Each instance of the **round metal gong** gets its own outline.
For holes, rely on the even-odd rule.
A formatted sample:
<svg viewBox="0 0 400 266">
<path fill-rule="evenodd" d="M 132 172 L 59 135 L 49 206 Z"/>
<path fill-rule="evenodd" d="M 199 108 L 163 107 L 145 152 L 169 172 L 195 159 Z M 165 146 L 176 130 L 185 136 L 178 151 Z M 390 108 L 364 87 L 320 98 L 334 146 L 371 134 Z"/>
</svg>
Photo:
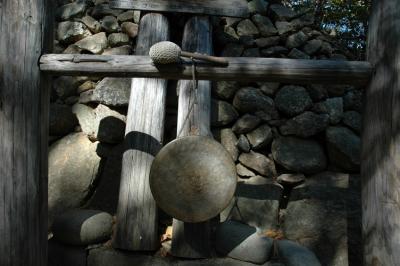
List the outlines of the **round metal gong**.
<svg viewBox="0 0 400 266">
<path fill-rule="evenodd" d="M 237 183 L 236 168 L 231 156 L 222 145 L 209 137 L 194 136 L 190 136 L 175 140 L 165 146 L 157 155 L 152 165 L 150 175 L 150 187 L 153 195 L 159 207 L 173 217 L 184 222 L 195 223 L 205 221 L 218 215 L 221 211 L 225 209 L 234 195 Z"/>
</svg>

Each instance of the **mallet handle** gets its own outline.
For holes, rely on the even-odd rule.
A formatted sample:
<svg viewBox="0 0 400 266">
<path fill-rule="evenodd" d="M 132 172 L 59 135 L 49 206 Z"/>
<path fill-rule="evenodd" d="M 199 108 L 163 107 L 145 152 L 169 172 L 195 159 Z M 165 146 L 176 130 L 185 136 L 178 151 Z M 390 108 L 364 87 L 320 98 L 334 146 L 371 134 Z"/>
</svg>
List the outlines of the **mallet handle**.
<svg viewBox="0 0 400 266">
<path fill-rule="evenodd" d="M 202 60 L 218 64 L 223 65 L 227 65 L 230 63 L 224 58 L 207 55 L 196 53 L 194 53 L 183 51 L 181 53 L 182 58 L 183 57 L 187 57 Z"/>
</svg>

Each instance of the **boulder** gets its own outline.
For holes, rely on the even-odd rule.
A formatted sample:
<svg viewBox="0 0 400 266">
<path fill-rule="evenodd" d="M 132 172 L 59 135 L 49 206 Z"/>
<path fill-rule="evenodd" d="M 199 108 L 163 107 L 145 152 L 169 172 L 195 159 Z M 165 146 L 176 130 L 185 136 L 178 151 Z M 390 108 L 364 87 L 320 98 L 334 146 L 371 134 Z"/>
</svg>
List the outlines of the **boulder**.
<svg viewBox="0 0 400 266">
<path fill-rule="evenodd" d="M 139 28 L 139 25 L 131 22 L 124 22 L 123 24 L 122 22 L 121 28 L 122 32 L 127 34 L 130 38 L 134 38 L 137 37 Z"/>
<path fill-rule="evenodd" d="M 276 27 L 278 31 L 279 35 L 281 35 L 294 31 L 296 29 L 296 25 L 293 23 L 285 21 L 277 21 L 275 24 Z"/>
<path fill-rule="evenodd" d="M 326 156 L 323 149 L 319 143 L 315 141 L 311 140 L 307 140 L 291 137 L 282 137 L 274 140 L 272 144 L 272 154 L 275 161 L 286 169 L 294 172 L 307 174 L 316 173 L 322 171 L 326 168 L 327 164 Z"/>
<path fill-rule="evenodd" d="M 262 83 L 260 83 L 260 89 L 264 94 L 268 96 L 273 97 L 279 88 L 280 87 L 280 83 L 266 82 Z"/>
<path fill-rule="evenodd" d="M 238 118 L 238 114 L 234 107 L 230 104 L 228 102 L 216 100 L 212 100 L 211 115 L 211 122 L 212 126 L 225 126 L 230 124 L 235 120 Z"/>
<path fill-rule="evenodd" d="M 100 157 L 96 155 L 97 143 L 90 142 L 86 135 L 82 133 L 74 133 L 65 137 L 51 145 L 49 152 L 49 170 L 48 193 L 49 225 L 50 226 L 55 215 L 65 212 L 66 210 L 80 207 L 92 193 L 93 187 L 97 179 L 100 163 Z"/>
<path fill-rule="evenodd" d="M 113 219 L 111 215 L 105 212 L 94 210 L 75 209 L 67 211 L 57 216 L 54 220 L 52 228 L 53 235 L 55 239 L 65 244 L 74 245 L 88 245 L 100 243 L 110 239 L 112 230 Z"/>
<path fill-rule="evenodd" d="M 101 26 L 100 22 L 93 18 L 94 17 L 89 16 L 85 16 L 78 20 L 81 22 L 86 25 L 86 26 L 91 32 L 95 34 L 100 32 L 101 30 Z"/>
<path fill-rule="evenodd" d="M 326 100 L 323 102 L 318 103 L 314 105 L 313 110 L 314 111 L 318 113 L 327 114 L 329 115 L 330 122 L 331 124 L 335 124 L 339 123 L 342 119 L 343 115 L 343 99 L 340 97 L 336 97 L 334 98 L 330 98 Z"/>
<path fill-rule="evenodd" d="M 286 121 L 279 129 L 282 135 L 293 135 L 305 138 L 310 137 L 319 133 L 325 130 L 329 125 L 329 116 L 326 114 L 316 114 L 312 112 L 307 111 L 291 119 Z"/>
<path fill-rule="evenodd" d="M 308 109 L 313 105 L 312 100 L 304 87 L 298 86 L 288 85 L 281 88 L 276 95 L 275 102 L 277 109 L 286 115 L 292 117 L 302 113 L 303 112 Z"/>
<path fill-rule="evenodd" d="M 91 35 L 91 33 L 83 23 L 79 22 L 65 21 L 66 22 L 61 22 L 58 24 L 57 33 L 57 40 L 61 43 L 65 44 L 69 44 L 74 43 Z"/>
<path fill-rule="evenodd" d="M 111 47 L 123 46 L 124 45 L 129 45 L 130 41 L 129 37 L 127 34 L 123 33 L 113 33 L 108 36 L 108 42 Z"/>
<path fill-rule="evenodd" d="M 62 6 L 57 9 L 57 18 L 62 21 L 73 19 L 73 18 L 82 16 L 85 12 L 87 8 L 87 6 L 86 2 L 82 1 L 77 1 L 79 2 L 75 2 L 67 4 Z"/>
<path fill-rule="evenodd" d="M 275 35 L 278 33 L 277 30 L 269 18 L 261 15 L 259 14 L 255 14 L 257 15 L 252 16 L 252 20 L 257 27 L 261 36 L 266 37 Z"/>
<path fill-rule="evenodd" d="M 243 113 L 252 113 L 258 116 L 262 119 L 266 121 L 278 118 L 278 113 L 275 107 L 274 101 L 269 97 L 263 94 L 261 90 L 251 87 L 247 87 L 239 90 L 234 97 L 233 104 L 236 109 Z"/>
<path fill-rule="evenodd" d="M 237 120 L 235 124 L 233 125 L 232 130 L 237 134 L 242 134 L 247 133 L 254 129 L 255 128 L 261 123 L 261 119 L 258 117 L 253 115 L 247 114 L 245 114 Z"/>
<path fill-rule="evenodd" d="M 250 19 L 244 19 L 246 20 L 242 20 L 237 26 L 237 32 L 238 36 L 258 36 L 260 33 L 258 29 Z"/>
<path fill-rule="evenodd" d="M 306 43 L 303 48 L 303 51 L 309 55 L 313 55 L 318 52 L 321 48 L 322 44 L 322 41 L 317 39 L 313 39 L 315 40 L 311 40 Z"/>
<path fill-rule="evenodd" d="M 113 33 L 118 32 L 120 28 L 117 20 L 115 16 L 107 16 L 103 17 L 101 21 L 100 21 L 102 29 L 106 32 L 109 33 Z"/>
<path fill-rule="evenodd" d="M 327 147 L 329 158 L 332 164 L 333 164 L 344 170 L 352 172 L 358 172 L 360 169 L 360 158 L 361 142 L 359 137 L 349 129 L 345 127 L 331 127 L 327 129 L 326 134 Z"/>
<path fill-rule="evenodd" d="M 271 46 L 275 46 L 279 44 L 280 38 L 279 36 L 271 36 L 273 37 L 269 37 L 259 38 L 255 40 L 255 44 L 260 48 L 266 48 Z"/>
<path fill-rule="evenodd" d="M 270 144 L 273 138 L 273 134 L 271 129 L 268 124 L 264 124 L 252 131 L 246 135 L 252 148 L 255 150 L 263 148 Z"/>
<path fill-rule="evenodd" d="M 248 153 L 242 153 L 239 157 L 239 161 L 245 166 L 251 169 L 256 171 L 260 174 L 267 177 L 275 177 L 276 175 L 276 171 L 274 161 L 265 156 L 265 155 L 251 151 Z"/>
<path fill-rule="evenodd" d="M 131 78 L 105 78 L 100 82 L 98 83 L 91 97 L 91 101 L 104 104 L 110 106 L 117 106 L 115 107 L 124 106 L 128 106 L 131 88 Z"/>
<path fill-rule="evenodd" d="M 228 221 L 218 225 L 216 232 L 216 249 L 219 254 L 225 256 L 235 259 L 260 264 L 265 263 L 271 256 L 273 248 L 273 239 L 261 235 L 256 232 L 256 228 L 234 221 Z"/>
<path fill-rule="evenodd" d="M 106 34 L 102 32 L 91 36 L 89 36 L 79 41 L 74 44 L 76 46 L 80 49 L 95 54 L 101 54 L 106 47 L 107 49 L 108 44 Z"/>
<path fill-rule="evenodd" d="M 76 126 L 78 125 L 78 121 L 76 117 L 72 112 L 71 107 L 67 105 L 62 105 L 53 103 L 50 104 L 49 123 L 49 134 L 52 136 L 63 136 L 68 134 L 74 131 Z"/>
</svg>

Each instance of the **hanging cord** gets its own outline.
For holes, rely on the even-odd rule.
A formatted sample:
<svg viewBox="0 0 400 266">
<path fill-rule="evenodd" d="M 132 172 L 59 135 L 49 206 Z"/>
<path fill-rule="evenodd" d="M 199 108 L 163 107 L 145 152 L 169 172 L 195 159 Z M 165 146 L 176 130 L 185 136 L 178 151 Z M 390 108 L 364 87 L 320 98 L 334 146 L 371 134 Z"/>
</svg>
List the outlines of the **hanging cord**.
<svg viewBox="0 0 400 266">
<path fill-rule="evenodd" d="M 177 133 L 177 138 L 179 138 L 181 136 L 182 132 L 185 127 L 194 108 L 194 105 L 198 103 L 198 82 L 196 78 L 196 65 L 193 57 L 191 57 L 192 65 L 192 85 L 194 96 L 194 98 L 190 105 L 188 112 L 180 129 L 178 135 Z"/>
</svg>

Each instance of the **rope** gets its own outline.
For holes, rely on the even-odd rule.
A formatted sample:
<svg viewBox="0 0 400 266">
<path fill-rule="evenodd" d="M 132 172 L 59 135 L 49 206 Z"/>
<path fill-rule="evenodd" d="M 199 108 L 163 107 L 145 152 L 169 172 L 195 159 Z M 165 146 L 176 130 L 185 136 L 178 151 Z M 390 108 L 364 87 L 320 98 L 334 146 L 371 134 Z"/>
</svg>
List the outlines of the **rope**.
<svg viewBox="0 0 400 266">
<path fill-rule="evenodd" d="M 177 139 L 178 138 L 181 136 L 182 132 L 185 127 L 194 108 L 194 105 L 198 103 L 198 82 L 196 78 L 196 67 L 195 62 L 193 57 L 191 57 L 192 65 L 192 86 L 194 94 L 194 98 L 191 104 L 190 105 L 188 112 L 180 129 L 177 135 Z"/>
</svg>

